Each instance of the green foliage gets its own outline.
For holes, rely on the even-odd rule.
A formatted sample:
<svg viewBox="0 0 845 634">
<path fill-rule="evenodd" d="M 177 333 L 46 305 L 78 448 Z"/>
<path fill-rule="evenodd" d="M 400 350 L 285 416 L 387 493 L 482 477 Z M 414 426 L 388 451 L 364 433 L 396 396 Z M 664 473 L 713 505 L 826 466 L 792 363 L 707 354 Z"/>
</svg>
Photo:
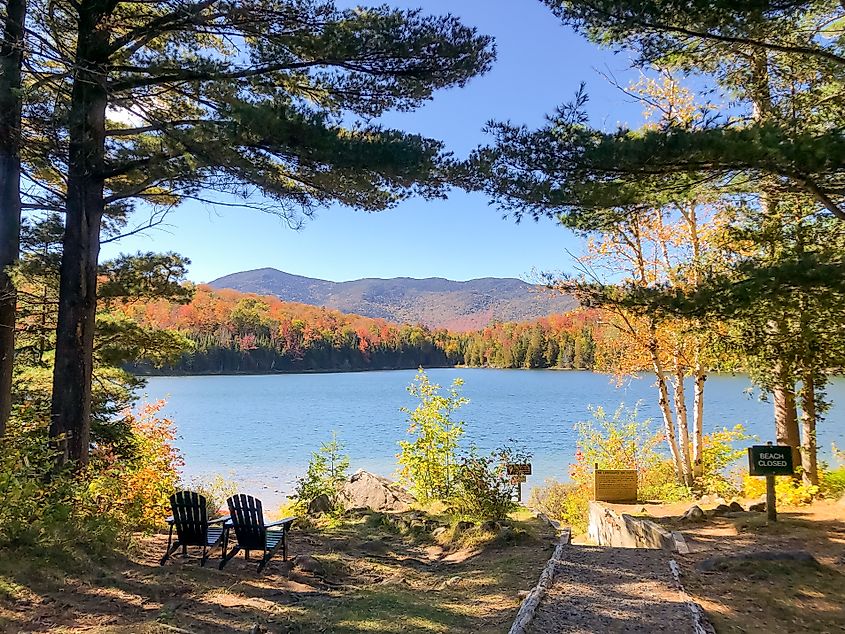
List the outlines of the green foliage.
<svg viewBox="0 0 845 634">
<path fill-rule="evenodd" d="M 775 492 L 778 505 L 795 506 L 809 504 L 819 495 L 820 487 L 806 483 L 802 480 L 797 480 L 790 476 L 776 477 Z M 764 498 L 766 494 L 766 477 L 752 476 L 746 474 L 743 478 L 743 496 L 750 498 Z"/>
<path fill-rule="evenodd" d="M 823 497 L 831 499 L 837 499 L 845 495 L 845 465 L 843 465 L 831 470 L 821 469 L 819 474 L 820 478 L 819 490 Z"/>
<path fill-rule="evenodd" d="M 543 486 L 533 488 L 530 495 L 528 505 L 532 508 L 571 527 L 573 532 L 582 534 L 587 532 L 587 524 L 589 496 L 584 488 L 576 483 L 563 483 L 548 479 Z"/>
<path fill-rule="evenodd" d="M 56 467 L 56 452 L 48 439 L 46 426 L 35 410 L 24 407 L 17 410 L 5 435 L 0 443 L 0 547 L 37 547 L 62 549 L 88 545 L 108 547 L 128 539 L 134 530 L 150 531 L 162 527 L 164 518 L 170 514 L 169 497 L 175 490 L 181 458 L 172 444 L 174 434 L 171 421 L 158 417 L 162 402 L 141 407 L 137 413 L 126 413 L 127 433 L 120 447 L 101 443 L 86 468 L 78 472 L 71 467 Z"/>
<path fill-rule="evenodd" d="M 339 510 L 338 503 L 339 489 L 347 479 L 347 472 L 350 462 L 348 456 L 343 454 L 344 446 L 337 438 L 337 434 L 333 431 L 331 440 L 322 444 L 317 452 L 312 453 L 305 476 L 298 479 L 294 494 L 295 506 L 300 513 L 304 513 L 312 500 L 321 495 L 327 495 L 334 510 Z"/>
<path fill-rule="evenodd" d="M 398 457 L 401 480 L 410 487 L 418 499 L 423 503 L 433 500 L 450 498 L 454 490 L 458 459 L 458 443 L 464 432 L 464 422 L 453 418 L 457 410 L 470 401 L 459 394 L 463 383 L 462 379 L 455 379 L 447 394 L 441 394 L 441 386 L 431 383 L 424 371 L 420 368 L 414 380 L 407 388 L 409 393 L 420 401 L 415 409 L 401 408 L 408 416 L 408 433 L 413 439 L 409 441 L 399 441 L 401 451 Z"/>
<path fill-rule="evenodd" d="M 542 487 L 532 490 L 530 504 L 548 515 L 571 525 L 578 531 L 586 528 L 588 502 L 593 496 L 594 470 L 596 463 L 600 469 L 636 469 L 638 476 L 638 496 L 644 501 L 676 502 L 691 499 L 693 492 L 678 481 L 673 464 L 662 451 L 662 433 L 656 432 L 650 419 L 641 420 L 636 407 L 628 409 L 621 405 L 609 416 L 602 406 L 591 408 L 593 419 L 576 424 L 578 435 L 576 461 L 570 468 L 571 483 L 548 482 Z M 749 439 L 741 425 L 732 428 L 719 430 L 703 437 L 703 474 L 696 484 L 696 493 L 729 496 L 737 494 L 739 486 L 732 482 L 727 469 L 745 454 L 742 449 L 735 449 L 734 444 Z"/>
<path fill-rule="evenodd" d="M 724 428 L 703 436 L 702 465 L 702 476 L 696 483 L 696 488 L 699 493 L 717 495 L 725 498 L 729 498 L 737 495 L 740 487 L 739 483 L 733 481 L 729 473 L 730 467 L 739 460 L 745 457 L 746 451 L 743 447 L 738 445 L 754 438 L 746 433 L 743 425 L 736 425 L 732 429 Z"/>
<path fill-rule="evenodd" d="M 621 404 L 610 416 L 602 406 L 591 407 L 592 419 L 577 423 L 575 428 L 578 435 L 576 459 L 570 474 L 574 481 L 585 486 L 592 484 L 592 472 L 596 464 L 601 469 L 637 469 L 639 482 L 646 482 L 648 478 L 648 471 L 653 470 L 666 460 L 658 450 L 663 441 L 662 434 L 655 431 L 651 419 L 640 420 L 637 406 L 628 410 Z"/>
<path fill-rule="evenodd" d="M 450 500 L 460 516 L 473 521 L 497 520 L 504 519 L 519 506 L 515 499 L 517 486 L 511 482 L 506 469 L 508 463 L 529 463 L 531 456 L 523 451 L 518 451 L 508 446 L 493 451 L 488 455 L 480 455 L 476 447 L 472 446 L 469 451 L 461 455 L 457 467 L 452 496 Z"/>
<path fill-rule="evenodd" d="M 223 476 L 219 474 L 215 474 L 209 478 L 194 478 L 187 485 L 179 487 L 189 490 L 195 491 L 206 498 L 206 503 L 207 517 L 211 518 L 219 516 L 223 513 L 228 514 L 227 508 L 227 499 L 238 493 L 238 486 L 235 482 L 228 480 Z"/>
</svg>

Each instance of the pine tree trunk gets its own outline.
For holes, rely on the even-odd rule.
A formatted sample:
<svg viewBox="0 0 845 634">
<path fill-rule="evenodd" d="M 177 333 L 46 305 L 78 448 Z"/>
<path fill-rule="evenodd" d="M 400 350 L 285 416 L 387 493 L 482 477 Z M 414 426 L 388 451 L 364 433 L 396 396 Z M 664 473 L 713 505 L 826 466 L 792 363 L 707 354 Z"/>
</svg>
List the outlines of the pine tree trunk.
<svg viewBox="0 0 845 634">
<path fill-rule="evenodd" d="M 790 446 L 793 451 L 793 457 L 796 467 L 801 465 L 800 440 L 794 386 L 788 386 L 787 381 L 783 381 L 772 389 L 773 394 L 777 444 Z"/>
<path fill-rule="evenodd" d="M 16 290 L 9 273 L 9 267 L 14 266 L 19 257 L 21 209 L 20 188 L 20 150 L 21 104 L 20 94 L 26 8 L 26 0 L 7 0 L 5 20 L 0 48 L 0 435 L 4 434 L 11 411 L 12 382 L 15 348 Z"/>
<path fill-rule="evenodd" d="M 68 131 L 69 139 L 66 222 L 60 273 L 59 301 L 50 431 L 52 437 L 64 439 L 60 444 L 65 458 L 84 466 L 88 459 L 92 397 L 93 345 L 96 309 L 97 268 L 100 243 L 100 227 L 104 208 L 105 116 L 107 102 L 106 79 L 109 33 L 101 24 L 101 19 L 109 7 L 98 2 L 83 2 L 80 7 L 76 59 L 76 73 L 72 90 Z"/>
<path fill-rule="evenodd" d="M 817 450 L 816 433 L 817 411 L 815 395 L 816 391 L 815 380 L 811 371 L 804 373 L 801 395 L 802 423 L 802 444 L 801 448 L 803 473 L 803 479 L 806 484 L 819 485 L 817 458 Z"/>
</svg>

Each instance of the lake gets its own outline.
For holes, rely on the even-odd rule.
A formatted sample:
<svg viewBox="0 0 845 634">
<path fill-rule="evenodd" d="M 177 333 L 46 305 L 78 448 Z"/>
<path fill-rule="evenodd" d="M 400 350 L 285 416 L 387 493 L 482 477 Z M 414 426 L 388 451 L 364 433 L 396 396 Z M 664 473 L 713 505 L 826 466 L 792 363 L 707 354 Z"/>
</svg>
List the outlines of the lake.
<svg viewBox="0 0 845 634">
<path fill-rule="evenodd" d="M 239 482 L 244 491 L 278 503 L 292 490 L 296 478 L 304 473 L 310 454 L 336 430 L 351 460 L 351 471 L 362 468 L 388 476 L 394 474 L 398 440 L 406 435 L 407 421 L 400 408 L 416 405 L 405 389 L 416 373 L 410 370 L 351 373 L 240 376 L 151 377 L 145 390 L 147 400 L 167 399 L 164 414 L 175 421 L 178 433 L 177 443 L 185 458 L 185 480 L 219 474 Z M 545 478 L 565 479 L 576 448 L 575 422 L 589 418 L 589 405 L 601 405 L 610 411 L 623 402 L 631 407 L 640 402 L 641 416 L 653 418 L 656 428 L 661 422 L 652 379 L 645 377 L 618 387 L 608 375 L 577 371 L 466 369 L 429 369 L 430 381 L 446 386 L 459 376 L 466 381 L 462 392 L 471 402 L 460 410 L 466 425 L 466 439 L 487 450 L 515 438 L 533 453 L 534 475 L 529 478 L 528 487 L 542 483 Z M 774 440 L 772 406 L 749 392 L 750 385 L 746 376 L 710 376 L 706 386 L 705 431 L 742 424 L 762 441 Z M 845 429 L 841 423 L 845 409 L 845 380 L 836 380 L 828 391 L 834 407 L 819 426 L 818 437 L 823 455 L 830 455 L 831 443 L 845 447 Z"/>
</svg>

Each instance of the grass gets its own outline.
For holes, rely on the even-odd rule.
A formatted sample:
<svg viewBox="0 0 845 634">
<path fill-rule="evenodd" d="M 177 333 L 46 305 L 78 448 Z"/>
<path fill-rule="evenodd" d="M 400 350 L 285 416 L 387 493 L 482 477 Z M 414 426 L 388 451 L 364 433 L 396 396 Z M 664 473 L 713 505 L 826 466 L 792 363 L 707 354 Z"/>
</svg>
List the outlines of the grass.
<svg viewBox="0 0 845 634">
<path fill-rule="evenodd" d="M 507 631 L 521 600 L 520 592 L 531 588 L 550 554 L 554 537 L 543 523 L 524 513 L 512 519 L 505 530 L 495 533 L 474 528 L 458 531 L 453 527 L 436 539 L 419 530 L 400 531 L 375 513 L 341 522 L 334 521 L 291 533 L 292 554 L 312 556 L 322 568 L 321 574 L 310 574 L 279 561 L 272 563 L 261 578 L 255 575 L 255 562 L 245 562 L 240 555 L 221 572 L 213 567 L 199 568 L 196 556 L 184 561 L 179 556 L 162 568 L 156 563 L 167 539 L 161 535 L 141 538 L 131 556 L 116 555 L 102 564 L 79 553 L 77 562 L 55 561 L 31 551 L 0 553 L 0 627 L 4 631 L 60 632 L 93 631 L 115 634 L 186 631 L 219 632 L 244 632 L 258 624 L 263 631 L 349 634 L 371 632 L 494 633 Z"/>
</svg>

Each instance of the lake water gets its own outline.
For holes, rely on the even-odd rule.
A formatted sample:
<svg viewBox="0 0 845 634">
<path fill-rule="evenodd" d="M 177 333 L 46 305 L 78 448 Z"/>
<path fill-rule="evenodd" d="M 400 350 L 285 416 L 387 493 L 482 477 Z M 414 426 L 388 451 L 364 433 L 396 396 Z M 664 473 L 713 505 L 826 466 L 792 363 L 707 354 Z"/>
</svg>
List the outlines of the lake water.
<svg viewBox="0 0 845 634">
<path fill-rule="evenodd" d="M 292 489 L 296 478 L 304 473 L 310 454 L 336 430 L 351 459 L 351 471 L 361 468 L 389 476 L 396 470 L 397 441 L 406 435 L 407 421 L 400 408 L 416 405 L 405 389 L 414 377 L 414 371 L 244 376 L 151 377 L 145 391 L 149 400 L 168 399 L 164 414 L 176 421 L 179 447 L 185 456 L 185 480 L 219 474 L 239 482 L 244 491 L 278 503 Z M 608 375 L 571 371 L 464 369 L 428 370 L 431 381 L 447 387 L 456 376 L 465 379 L 463 394 L 471 400 L 460 412 L 466 423 L 466 439 L 487 450 L 515 438 L 533 453 L 534 475 L 529 478 L 528 486 L 542 483 L 545 478 L 565 479 L 575 451 L 574 423 L 589 418 L 588 406 L 601 405 L 610 411 L 623 402 L 631 407 L 640 401 L 640 414 L 661 423 L 652 380 L 646 377 L 617 387 Z M 773 440 L 772 406 L 749 392 L 749 380 L 742 376 L 710 376 L 706 386 L 705 431 L 741 423 L 762 441 Z M 830 455 L 831 442 L 845 447 L 845 380 L 837 380 L 828 391 L 834 406 L 818 429 L 819 445 L 824 455 Z"/>
</svg>

